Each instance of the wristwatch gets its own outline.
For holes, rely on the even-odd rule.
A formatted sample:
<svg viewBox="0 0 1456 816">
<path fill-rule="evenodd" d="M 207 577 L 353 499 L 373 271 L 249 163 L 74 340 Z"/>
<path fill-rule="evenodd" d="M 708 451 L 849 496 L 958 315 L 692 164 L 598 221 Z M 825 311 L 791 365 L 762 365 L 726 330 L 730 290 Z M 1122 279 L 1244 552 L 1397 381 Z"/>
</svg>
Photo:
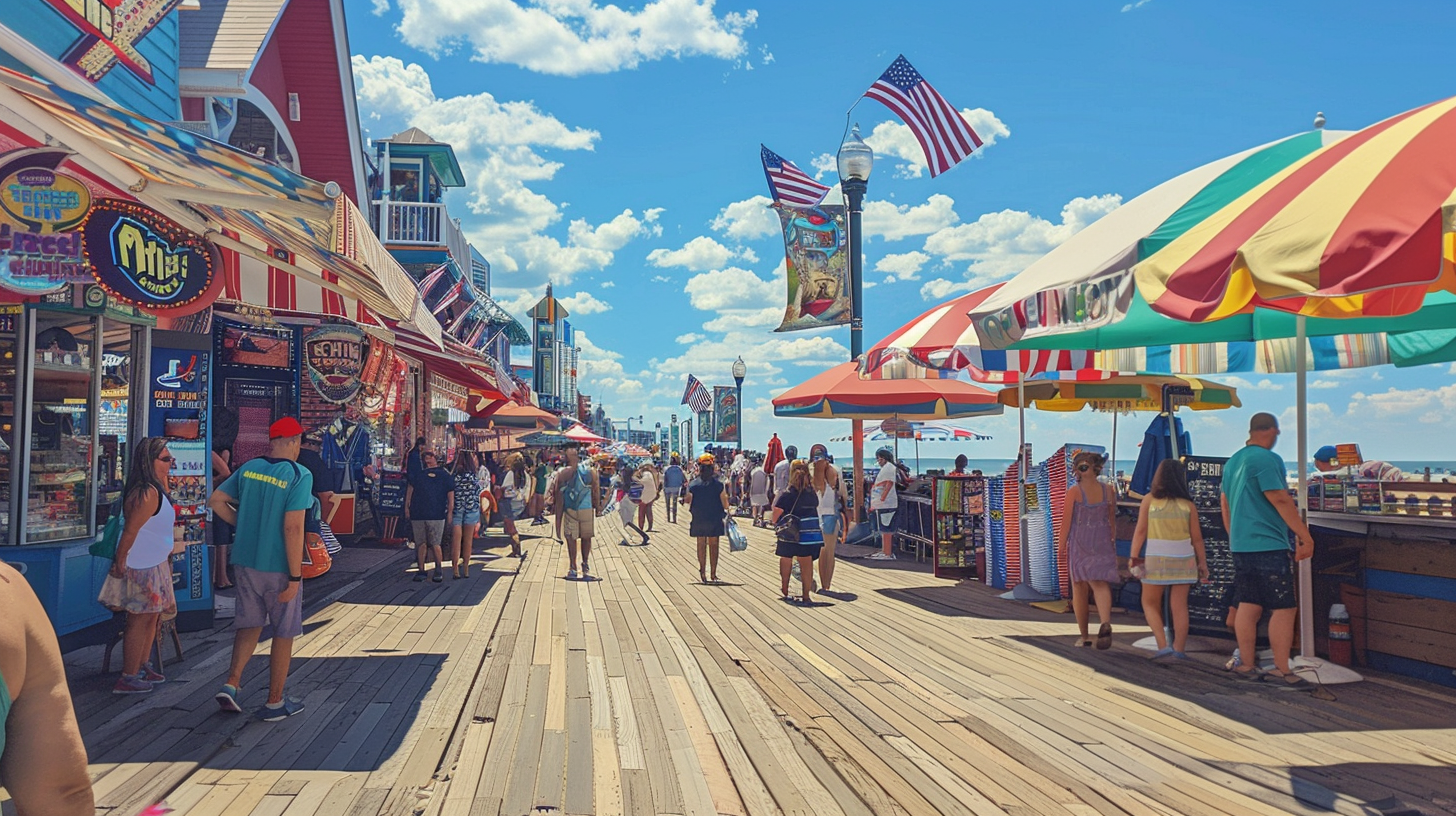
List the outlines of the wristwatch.
<svg viewBox="0 0 1456 816">
<path fill-rule="evenodd" d="M 301 576 L 294 576 L 290 575 L 288 579 L 290 583 L 301 582 Z"/>
</svg>

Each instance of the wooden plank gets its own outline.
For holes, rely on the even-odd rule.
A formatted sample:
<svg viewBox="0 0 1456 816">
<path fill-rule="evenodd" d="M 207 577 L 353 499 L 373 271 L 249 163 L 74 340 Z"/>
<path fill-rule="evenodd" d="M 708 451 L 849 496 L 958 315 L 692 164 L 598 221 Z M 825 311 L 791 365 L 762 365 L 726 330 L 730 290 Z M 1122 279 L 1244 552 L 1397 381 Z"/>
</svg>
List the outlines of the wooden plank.
<svg viewBox="0 0 1456 816">
<path fill-rule="evenodd" d="M 1366 568 L 1446 578 L 1456 579 L 1456 548 L 1447 541 L 1435 541 L 1378 539 L 1367 542 L 1364 548 L 1364 564 Z"/>
</svg>

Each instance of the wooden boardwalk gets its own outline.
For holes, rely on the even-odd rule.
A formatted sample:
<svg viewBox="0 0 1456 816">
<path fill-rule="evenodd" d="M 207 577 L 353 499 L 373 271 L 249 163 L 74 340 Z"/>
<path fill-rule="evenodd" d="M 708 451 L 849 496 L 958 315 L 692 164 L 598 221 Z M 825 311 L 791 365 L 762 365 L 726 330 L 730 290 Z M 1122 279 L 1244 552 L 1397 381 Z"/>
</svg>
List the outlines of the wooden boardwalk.
<svg viewBox="0 0 1456 816">
<path fill-rule="evenodd" d="M 567 581 L 565 549 L 547 539 L 534 540 L 518 575 L 513 558 L 490 561 L 491 572 L 466 582 L 410 583 L 403 554 L 309 618 L 289 685 L 309 711 L 279 725 L 216 714 L 211 698 L 225 669 L 225 652 L 191 657 L 179 678 L 148 698 L 113 698 L 95 681 L 76 693 L 102 813 L 128 816 L 164 795 L 178 813 L 305 816 L 309 814 L 752 814 L 1025 814 L 1431 814 L 1456 812 L 1456 708 L 1446 691 L 1377 678 L 1320 697 L 1235 684 L 1211 652 L 1193 664 L 1157 666 L 1125 644 L 1144 634 L 1138 619 L 1127 619 L 1110 653 L 1074 648 L 1072 619 L 1000 600 L 984 586 L 936 581 L 915 564 L 841 560 L 833 593 L 809 609 L 778 601 L 777 565 L 768 535 L 754 529 L 749 552 L 722 556 L 719 586 L 698 585 L 694 548 L 684 526 L 662 524 L 648 547 L 619 547 L 615 517 L 601 520 L 592 581 Z M 249 705 L 261 702 L 263 660 L 245 682 Z"/>
</svg>

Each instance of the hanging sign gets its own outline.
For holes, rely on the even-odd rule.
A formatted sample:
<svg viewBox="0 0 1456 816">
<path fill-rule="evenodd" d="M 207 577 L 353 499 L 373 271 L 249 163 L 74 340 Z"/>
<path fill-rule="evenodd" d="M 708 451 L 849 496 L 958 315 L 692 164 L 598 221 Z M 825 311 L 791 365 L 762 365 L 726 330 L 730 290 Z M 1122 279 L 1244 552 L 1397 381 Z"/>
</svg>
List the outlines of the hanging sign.
<svg viewBox="0 0 1456 816">
<path fill-rule="evenodd" d="M 324 325 L 310 328 L 303 334 L 303 356 L 309 379 L 320 396 L 333 404 L 349 402 L 359 391 L 362 385 L 361 376 L 364 366 L 364 332 L 357 327 L 344 325 Z"/>
<path fill-rule="evenodd" d="M 98 284 L 114 297 L 152 311 L 186 315 L 210 306 L 223 277 L 215 273 L 214 246 L 145 206 L 115 199 L 100 199 L 94 203 L 81 228 L 85 251 Z"/>
<path fill-rule="evenodd" d="M 90 282 L 91 275 L 84 255 L 81 236 L 77 229 L 89 212 L 92 201 L 90 190 L 83 182 L 57 169 L 69 155 L 66 151 L 46 148 L 24 148 L 0 156 L 0 285 L 22 294 L 39 295 L 56 291 L 68 283 Z"/>
<path fill-rule="evenodd" d="M 972 323 L 984 349 L 1003 349 L 1020 340 L 1083 331 L 1107 325 L 1124 317 L 1131 307 L 1135 292 L 1135 283 L 1131 270 L 1123 268 L 1089 278 L 1042 290 L 1003 308 L 988 312 L 980 311 L 972 313 Z"/>
<path fill-rule="evenodd" d="M 735 387 L 721 386 L 714 386 L 714 404 L 715 442 L 738 442 L 740 418 L 738 398 Z"/>
<path fill-rule="evenodd" d="M 852 316 L 844 206 L 832 205 L 805 209 L 776 206 L 785 242 L 788 296 L 784 320 L 775 331 L 782 332 L 816 328 L 850 323 Z"/>
</svg>

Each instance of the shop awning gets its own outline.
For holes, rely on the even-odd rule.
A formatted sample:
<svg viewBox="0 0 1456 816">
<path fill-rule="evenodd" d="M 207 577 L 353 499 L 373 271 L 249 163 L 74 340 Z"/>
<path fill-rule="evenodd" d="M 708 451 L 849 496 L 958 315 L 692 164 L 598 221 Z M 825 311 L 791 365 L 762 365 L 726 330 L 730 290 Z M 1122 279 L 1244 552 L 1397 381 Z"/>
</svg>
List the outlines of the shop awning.
<svg viewBox="0 0 1456 816">
<path fill-rule="evenodd" d="M 182 226 L 223 247 L 265 260 L 271 266 L 317 282 L 327 289 L 358 300 L 384 318 L 414 322 L 418 316 L 418 293 L 405 290 L 388 267 L 373 268 L 336 250 L 340 223 L 337 187 L 312 180 L 205 137 L 96 102 L 87 97 L 56 88 L 7 69 L 0 69 L 0 119 L 39 145 L 51 141 L 77 153 L 75 161 Z M 419 327 L 428 338 L 434 331 L 426 321 Z"/>
<path fill-rule="evenodd" d="M 443 351 L 434 346 L 425 336 L 399 325 L 396 329 L 396 350 L 420 360 L 428 371 L 471 390 L 470 413 L 477 416 L 485 416 L 511 402 L 496 384 L 490 361 L 446 338 L 447 349 Z"/>
<path fill-rule="evenodd" d="M 497 427 L 532 428 L 546 427 L 555 428 L 560 425 L 560 417 L 531 405 L 507 405 L 496 411 L 492 416 Z"/>
</svg>

